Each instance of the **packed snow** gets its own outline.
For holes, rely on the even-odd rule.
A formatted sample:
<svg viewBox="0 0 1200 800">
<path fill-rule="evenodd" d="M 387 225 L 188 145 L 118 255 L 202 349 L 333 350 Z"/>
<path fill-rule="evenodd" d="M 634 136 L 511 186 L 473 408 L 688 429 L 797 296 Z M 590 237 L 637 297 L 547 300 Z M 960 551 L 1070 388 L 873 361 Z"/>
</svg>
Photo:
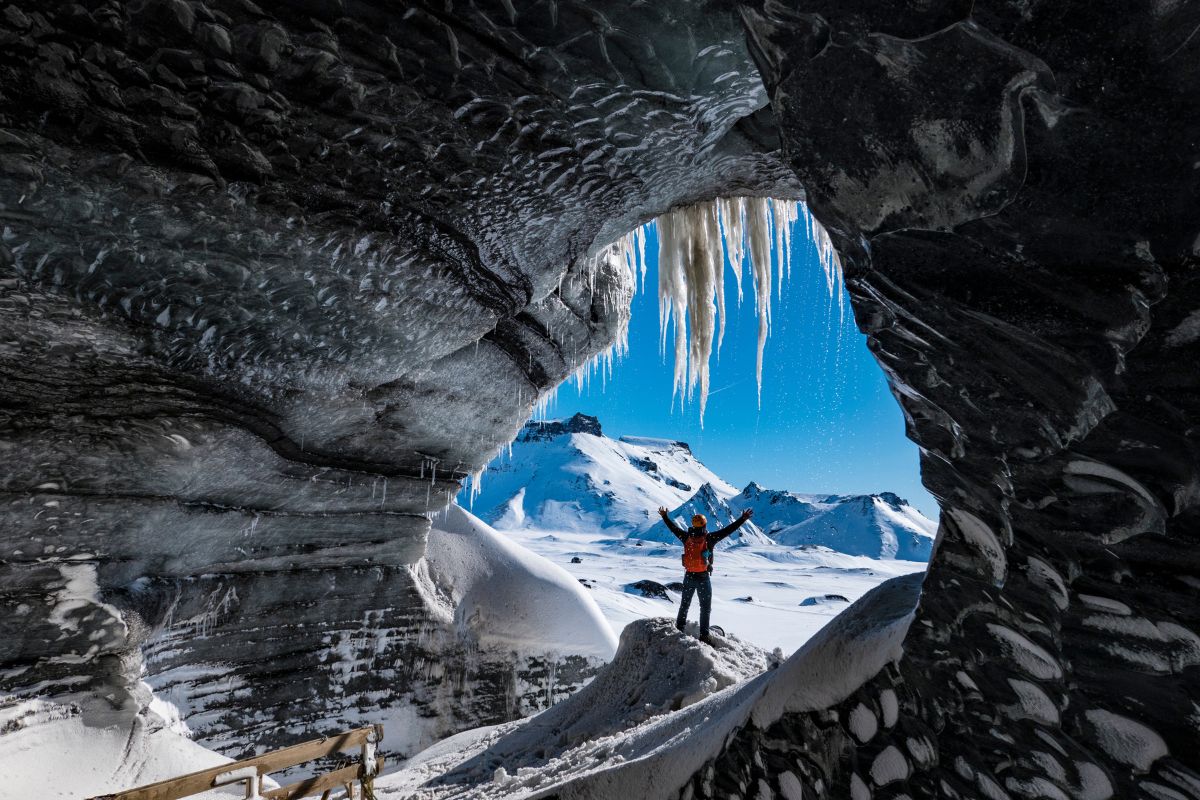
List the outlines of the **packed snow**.
<svg viewBox="0 0 1200 800">
<path fill-rule="evenodd" d="M 470 635 L 481 647 L 508 649 L 521 653 L 571 654 L 609 660 L 618 646 L 615 634 L 591 596 L 566 570 L 513 543 L 455 504 L 434 518 L 425 557 L 434 585 L 442 591 L 432 602 L 442 605 L 458 629 Z"/>
<path fill-rule="evenodd" d="M 27 800 L 38 797 L 52 797 L 62 800 L 78 800 L 151 783 L 227 763 L 231 760 L 193 742 L 152 710 L 132 718 L 117 714 L 96 720 L 83 715 L 77 707 L 33 700 L 14 703 L 0 709 L 0 777 L 0 800 Z M 244 789 L 234 786 L 195 796 L 201 800 L 245 797 Z"/>
</svg>

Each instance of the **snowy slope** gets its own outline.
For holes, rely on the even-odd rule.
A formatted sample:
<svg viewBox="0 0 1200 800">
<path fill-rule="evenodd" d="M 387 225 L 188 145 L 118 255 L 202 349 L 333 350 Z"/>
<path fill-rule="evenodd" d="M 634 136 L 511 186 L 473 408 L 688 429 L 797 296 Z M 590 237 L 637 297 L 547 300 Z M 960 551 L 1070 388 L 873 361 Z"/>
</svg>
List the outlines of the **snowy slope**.
<svg viewBox="0 0 1200 800">
<path fill-rule="evenodd" d="M 889 492 L 869 495 L 809 495 L 766 489 L 752 482 L 740 493 L 727 501 L 732 513 L 748 508 L 754 510 L 754 521 L 776 542 L 787 547 L 822 546 L 851 555 L 865 555 L 873 558 L 928 561 L 938 527 L 904 500 Z"/>
<path fill-rule="evenodd" d="M 651 620 L 628 628 L 614 662 L 603 669 L 591 686 L 539 716 L 521 722 L 469 732 L 440 743 L 375 783 L 379 799 L 438 800 L 445 798 L 622 798 L 671 797 L 722 749 L 734 731 L 750 723 L 764 730 L 784 713 L 817 710 L 841 702 L 898 655 L 920 591 L 921 575 L 893 579 L 873 590 L 778 667 L 731 685 L 712 679 L 701 700 L 689 704 L 675 699 L 705 678 L 701 657 L 712 659 L 711 675 L 718 675 L 754 652 L 735 640 L 723 640 L 714 650 L 672 633 L 668 623 Z"/>
<path fill-rule="evenodd" d="M 529 423 L 513 444 L 511 454 L 500 458 L 483 474 L 479 491 L 470 504 L 474 513 L 497 528 L 508 530 L 524 528 L 567 531 L 603 531 L 622 536 L 655 523 L 657 507 L 678 508 L 707 482 L 722 496 L 734 496 L 738 491 L 704 466 L 692 453 L 686 443 L 640 437 L 622 437 L 619 441 L 604 436 L 596 419 L 578 413 L 569 419 Z"/>
</svg>

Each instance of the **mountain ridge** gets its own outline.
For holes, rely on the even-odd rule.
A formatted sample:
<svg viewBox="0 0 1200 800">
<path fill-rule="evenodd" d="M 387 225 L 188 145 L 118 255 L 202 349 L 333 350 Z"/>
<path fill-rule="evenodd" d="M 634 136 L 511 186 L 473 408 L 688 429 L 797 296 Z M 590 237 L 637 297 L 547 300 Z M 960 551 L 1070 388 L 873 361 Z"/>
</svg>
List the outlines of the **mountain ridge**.
<svg viewBox="0 0 1200 800">
<path fill-rule="evenodd" d="M 471 504 L 474 513 L 497 529 L 594 531 L 674 545 L 675 538 L 658 518 L 657 508 L 664 507 L 684 525 L 695 512 L 710 518 L 710 527 L 724 526 L 747 508 L 754 512 L 754 520 L 729 543 L 793 548 L 822 547 L 853 555 L 921 561 L 929 559 L 937 525 L 892 491 L 867 494 L 803 493 L 768 488 L 753 480 L 741 492 L 704 465 L 685 441 L 641 436 L 607 437 L 598 417 L 577 413 L 567 418 L 529 421 L 518 435 L 509 454 L 490 465 Z"/>
</svg>

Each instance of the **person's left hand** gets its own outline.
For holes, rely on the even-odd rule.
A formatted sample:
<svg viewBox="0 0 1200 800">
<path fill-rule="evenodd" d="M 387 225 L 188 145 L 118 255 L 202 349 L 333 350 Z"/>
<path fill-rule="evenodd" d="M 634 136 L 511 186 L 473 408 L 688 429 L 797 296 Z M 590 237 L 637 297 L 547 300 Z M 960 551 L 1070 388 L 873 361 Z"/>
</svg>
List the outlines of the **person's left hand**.
<svg viewBox="0 0 1200 800">
<path fill-rule="evenodd" d="M 743 521 L 748 520 L 753 516 L 753 509 L 746 509 L 741 513 L 741 518 Z"/>
</svg>

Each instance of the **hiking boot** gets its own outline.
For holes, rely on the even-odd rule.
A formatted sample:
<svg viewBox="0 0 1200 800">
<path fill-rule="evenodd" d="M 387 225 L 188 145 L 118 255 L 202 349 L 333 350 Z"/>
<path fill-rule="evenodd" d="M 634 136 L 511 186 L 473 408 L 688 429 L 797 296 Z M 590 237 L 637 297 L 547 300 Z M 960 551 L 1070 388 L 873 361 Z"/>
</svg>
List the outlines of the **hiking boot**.
<svg viewBox="0 0 1200 800">
<path fill-rule="evenodd" d="M 713 646 L 713 642 L 708 634 L 704 634 L 699 637 L 699 641 L 709 646 Z"/>
</svg>

